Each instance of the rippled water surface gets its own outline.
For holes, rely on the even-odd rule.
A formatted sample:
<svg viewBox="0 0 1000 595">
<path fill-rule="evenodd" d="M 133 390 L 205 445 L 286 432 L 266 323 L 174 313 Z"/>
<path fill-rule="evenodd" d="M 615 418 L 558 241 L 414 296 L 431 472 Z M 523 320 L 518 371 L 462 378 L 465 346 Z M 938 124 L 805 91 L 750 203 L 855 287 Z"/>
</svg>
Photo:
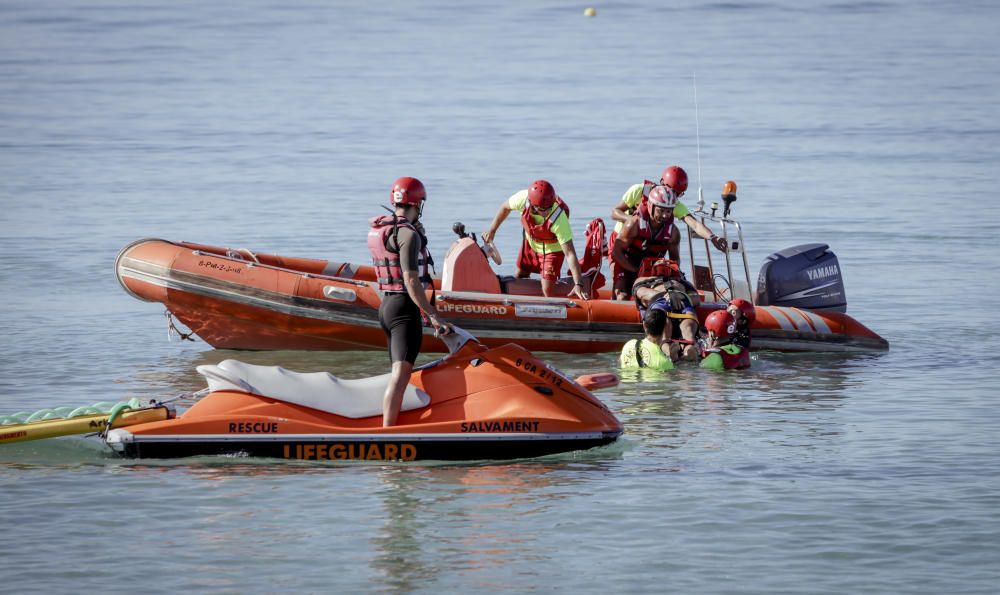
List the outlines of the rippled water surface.
<svg viewBox="0 0 1000 595">
<path fill-rule="evenodd" d="M 225 459 L 141 463 L 118 460 L 83 437 L 0 447 L 0 591 L 135 590 L 239 591 L 476 590 L 747 592 L 994 592 L 1000 576 L 1000 476 L 994 300 L 1000 281 L 994 245 L 1000 232 L 1000 209 L 993 197 L 1000 154 L 1000 75 L 994 2 L 611 2 L 586 19 L 581 5 L 565 2 L 211 3 L 13 1 L 0 4 L 0 413 L 60 405 L 167 396 L 203 387 L 194 366 L 229 358 L 356 378 L 386 370 L 384 353 L 225 352 L 197 343 L 167 342 L 161 306 L 134 301 L 117 286 L 112 267 L 118 249 L 139 237 L 165 237 L 293 255 L 363 262 L 365 225 L 400 174 L 420 176 L 430 192 L 425 217 L 435 255 L 447 249 L 453 220 L 483 230 L 502 199 L 539 177 L 549 178 L 573 208 L 575 224 L 606 214 L 627 187 L 676 161 L 698 178 L 693 72 L 697 72 L 702 176 L 710 200 L 727 178 L 737 180 L 752 269 L 773 251 L 808 241 L 829 242 L 841 260 L 852 314 L 891 341 L 892 351 L 878 356 L 757 354 L 752 371 L 722 375 L 684 368 L 668 376 L 626 374 L 622 386 L 599 393 L 626 426 L 621 442 L 591 451 L 502 464 L 295 464 Z M 548 356 L 571 375 L 616 367 L 616 355 Z M 512 261 L 519 235 L 513 220 L 500 229 L 499 247 Z"/>
</svg>

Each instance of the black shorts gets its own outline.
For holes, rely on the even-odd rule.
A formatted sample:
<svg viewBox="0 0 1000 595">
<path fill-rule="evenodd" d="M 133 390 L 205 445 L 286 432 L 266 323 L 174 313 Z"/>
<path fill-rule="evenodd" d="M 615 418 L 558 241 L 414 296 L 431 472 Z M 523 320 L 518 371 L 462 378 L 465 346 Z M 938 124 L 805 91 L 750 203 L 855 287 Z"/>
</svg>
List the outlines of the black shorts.
<svg viewBox="0 0 1000 595">
<path fill-rule="evenodd" d="M 414 363 L 420 351 L 423 334 L 423 326 L 420 309 L 406 293 L 389 293 L 384 296 L 379 311 L 379 320 L 382 328 L 387 337 L 390 357 L 393 363 L 404 361 Z"/>
</svg>

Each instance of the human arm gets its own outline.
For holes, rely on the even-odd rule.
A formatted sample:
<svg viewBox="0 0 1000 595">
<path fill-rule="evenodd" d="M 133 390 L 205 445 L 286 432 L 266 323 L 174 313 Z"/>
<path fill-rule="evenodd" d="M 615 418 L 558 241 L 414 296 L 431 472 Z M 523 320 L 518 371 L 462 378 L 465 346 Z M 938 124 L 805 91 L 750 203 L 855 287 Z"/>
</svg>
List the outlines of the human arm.
<svg viewBox="0 0 1000 595">
<path fill-rule="evenodd" d="M 404 270 L 403 275 L 404 285 L 409 296 L 425 315 L 438 334 L 448 334 L 452 330 L 451 325 L 439 319 L 436 312 L 427 297 L 417 271 Z"/>
<path fill-rule="evenodd" d="M 614 221 L 625 222 L 630 218 L 632 209 L 623 199 L 612 208 L 611 216 Z"/>
<path fill-rule="evenodd" d="M 423 240 L 418 234 L 408 229 L 400 229 L 397 235 L 397 248 L 399 253 L 403 279 L 403 284 L 410 298 L 427 317 L 431 324 L 439 334 L 446 334 L 451 331 L 451 326 L 439 319 L 435 310 L 428 299 L 420 277 L 417 263 L 420 257 Z"/>
<path fill-rule="evenodd" d="M 582 277 L 579 263 L 572 240 L 560 244 L 565 255 L 568 267 L 574 280 L 574 286 L 569 295 L 575 295 L 584 300 L 590 299 L 588 293 L 582 283 Z"/>
<path fill-rule="evenodd" d="M 672 224 L 671 227 L 671 233 L 668 245 L 668 255 L 669 259 L 677 263 L 680 263 L 680 233 L 676 225 Z"/>
<path fill-rule="evenodd" d="M 524 209 L 527 201 L 527 190 L 523 190 L 516 193 L 502 203 L 495 216 L 488 230 L 481 235 L 483 241 L 488 244 L 492 242 L 499 227 L 512 211 Z"/>
<path fill-rule="evenodd" d="M 638 272 L 638 267 L 630 262 L 626 254 L 626 250 L 630 244 L 637 235 L 636 219 L 634 217 L 624 222 L 622 229 L 615 241 L 612 248 L 612 259 L 620 266 L 626 270 L 633 272 Z"/>
<path fill-rule="evenodd" d="M 706 226 L 700 221 L 692 215 L 688 214 L 683 219 L 690 229 L 704 239 L 708 240 L 719 250 L 724 252 L 728 250 L 725 240 L 717 236 Z"/>
<path fill-rule="evenodd" d="M 629 219 L 642 199 L 644 184 L 634 184 L 624 193 L 618 204 L 612 209 L 611 216 L 613 220 L 624 223 Z"/>
<path fill-rule="evenodd" d="M 485 243 L 491 243 L 493 240 L 497 230 L 503 222 L 509 215 L 512 212 L 507 203 L 505 201 L 501 206 L 497 212 L 488 230 L 482 233 L 482 238 Z"/>
</svg>

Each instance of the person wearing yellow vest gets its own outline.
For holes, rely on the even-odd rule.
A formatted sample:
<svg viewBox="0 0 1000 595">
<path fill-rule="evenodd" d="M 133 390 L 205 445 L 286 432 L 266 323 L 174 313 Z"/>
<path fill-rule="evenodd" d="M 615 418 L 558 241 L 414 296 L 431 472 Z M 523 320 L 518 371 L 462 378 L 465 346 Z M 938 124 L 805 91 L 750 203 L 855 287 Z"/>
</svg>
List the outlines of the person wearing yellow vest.
<svg viewBox="0 0 1000 595">
<path fill-rule="evenodd" d="M 527 189 L 517 192 L 501 205 L 488 230 L 482 234 L 483 241 L 488 244 L 492 242 L 499 227 L 511 212 L 519 212 L 524 230 L 522 245 L 516 263 L 516 277 L 527 278 L 532 273 L 540 273 L 542 294 L 550 297 L 556 280 L 561 276 L 562 265 L 565 258 L 574 281 L 574 286 L 569 295 L 588 300 L 572 238 L 572 233 L 568 218 L 569 208 L 556 193 L 552 185 L 547 180 L 537 180 Z"/>
<path fill-rule="evenodd" d="M 620 364 L 622 368 L 647 368 L 662 371 L 673 370 L 674 366 L 669 354 L 664 350 L 665 344 L 661 343 L 664 329 L 666 324 L 667 316 L 665 310 L 652 308 L 647 310 L 643 319 L 643 327 L 646 334 L 643 338 L 630 340 L 623 346 L 620 357 Z"/>
</svg>

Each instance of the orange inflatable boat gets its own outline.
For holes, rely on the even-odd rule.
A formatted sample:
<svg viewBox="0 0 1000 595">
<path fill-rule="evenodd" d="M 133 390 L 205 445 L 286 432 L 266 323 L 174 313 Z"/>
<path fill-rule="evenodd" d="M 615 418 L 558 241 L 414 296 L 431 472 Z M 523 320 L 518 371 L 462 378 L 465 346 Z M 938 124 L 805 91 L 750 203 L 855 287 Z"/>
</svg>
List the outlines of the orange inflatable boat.
<svg viewBox="0 0 1000 595">
<path fill-rule="evenodd" d="M 382 397 L 390 375 L 346 381 L 325 373 L 300 374 L 277 367 L 255 366 L 228 359 L 217 365 L 198 366 L 198 371 L 207 378 L 211 392 L 176 419 L 136 425 L 109 431 L 105 441 L 115 450 L 128 457 L 157 458 L 202 455 L 237 455 L 309 460 L 464 460 L 521 458 L 594 447 L 616 441 L 624 428 L 608 408 L 587 389 L 617 385 L 617 375 L 605 373 L 572 379 L 515 344 L 489 349 L 460 328 L 444 339 L 452 353 L 415 371 L 405 393 L 397 426 L 382 428 Z"/>
<path fill-rule="evenodd" d="M 385 349 L 385 338 L 376 317 L 381 300 L 371 266 L 303 258 L 293 258 L 186 242 L 145 239 L 126 245 L 116 260 L 116 275 L 125 290 L 138 299 L 164 304 L 169 312 L 214 348 L 265 350 L 278 349 L 325 350 Z M 642 334 L 640 316 L 633 301 L 612 300 L 599 270 L 603 244 L 603 225 L 592 225 L 595 234 L 588 234 L 588 251 L 580 261 L 594 263 L 593 252 L 597 250 L 597 261 L 586 276 L 593 300 L 541 296 L 540 281 L 497 276 L 486 259 L 484 247 L 462 232 L 448 252 L 433 292 L 437 309 L 445 319 L 470 330 L 488 347 L 515 342 L 531 350 L 579 353 L 618 351 L 625 342 Z M 750 282 L 741 230 L 737 221 L 698 211 L 703 220 L 715 220 L 730 246 L 729 252 L 715 254 L 725 262 L 713 263 L 711 250 L 698 250 L 694 240 L 688 236 L 690 276 L 704 298 L 697 312 L 701 320 L 734 297 L 749 299 L 757 305 L 757 317 L 752 330 L 754 348 L 787 351 L 884 351 L 889 342 L 847 314 L 843 286 L 835 256 L 822 243 L 799 246 L 772 255 L 761 272 L 756 296 L 750 294 Z M 445 345 L 434 339 L 427 328 L 423 351 L 443 351 Z M 557 283 L 557 292 L 565 296 L 572 287 L 568 278 Z M 695 256 L 707 261 L 696 264 Z"/>
</svg>

